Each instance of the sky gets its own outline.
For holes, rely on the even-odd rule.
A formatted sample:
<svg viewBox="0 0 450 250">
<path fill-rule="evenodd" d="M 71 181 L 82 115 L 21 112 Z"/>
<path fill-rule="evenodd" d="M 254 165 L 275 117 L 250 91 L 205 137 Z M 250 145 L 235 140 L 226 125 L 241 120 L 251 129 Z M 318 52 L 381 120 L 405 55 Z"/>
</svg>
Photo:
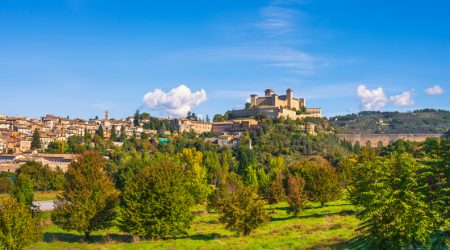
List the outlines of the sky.
<svg viewBox="0 0 450 250">
<path fill-rule="evenodd" d="M 0 114 L 39 117 L 46 114 L 84 118 L 99 116 L 106 110 L 115 118 L 130 116 L 137 108 L 154 116 L 167 117 L 183 116 L 189 110 L 204 117 L 243 107 L 250 94 L 262 95 L 267 87 L 282 95 L 287 88 L 293 88 L 295 96 L 306 98 L 307 107 L 321 107 L 324 115 L 329 116 L 358 112 L 362 110 L 405 111 L 426 108 L 450 109 L 450 26 L 450 1 L 392 1 L 328 0 L 283 0 L 261 1 L 242 0 L 166 1 L 128 1 L 102 0 L 32 1 L 0 0 Z"/>
</svg>

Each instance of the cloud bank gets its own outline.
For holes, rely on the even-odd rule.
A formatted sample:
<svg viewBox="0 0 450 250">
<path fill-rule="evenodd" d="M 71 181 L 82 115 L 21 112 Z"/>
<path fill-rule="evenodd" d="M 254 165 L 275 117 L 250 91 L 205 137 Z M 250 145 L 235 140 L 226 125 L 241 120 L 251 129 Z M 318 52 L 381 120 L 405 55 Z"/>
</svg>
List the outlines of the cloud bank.
<svg viewBox="0 0 450 250">
<path fill-rule="evenodd" d="M 382 88 L 380 87 L 371 90 L 367 88 L 367 87 L 363 85 L 359 85 L 357 88 L 357 94 L 360 101 L 360 109 L 364 111 L 376 110 L 380 110 L 382 108 L 388 103 L 388 99 L 385 94 Z"/>
<path fill-rule="evenodd" d="M 413 95 L 414 90 L 409 90 L 411 91 L 406 91 L 399 95 L 391 96 L 390 99 L 395 105 L 400 106 L 409 106 L 414 105 L 414 102 L 412 98 L 412 93 Z"/>
<path fill-rule="evenodd" d="M 207 97 L 206 93 L 204 89 L 198 90 L 200 91 L 192 92 L 187 86 L 182 84 L 177 87 L 172 89 L 167 93 L 162 90 L 158 88 L 152 91 L 145 94 L 143 98 L 143 101 L 150 109 L 160 111 L 166 113 L 170 115 L 178 116 L 182 116 L 186 115 L 188 111 L 191 111 L 192 107 L 196 106 L 206 101 Z"/>
<path fill-rule="evenodd" d="M 398 95 L 390 96 L 389 98 L 386 96 L 382 87 L 378 87 L 374 89 L 369 89 L 364 85 L 360 84 L 357 88 L 357 95 L 359 99 L 360 103 L 359 105 L 361 110 L 366 111 L 376 111 L 380 110 L 390 102 L 391 102 L 396 106 L 402 107 L 407 106 L 411 106 L 415 104 L 413 98 L 414 89 L 408 91 L 404 91 L 404 92 Z"/>
<path fill-rule="evenodd" d="M 428 95 L 438 95 L 443 93 L 444 91 L 444 89 L 439 85 L 435 85 L 435 86 L 427 88 L 425 91 Z"/>
</svg>

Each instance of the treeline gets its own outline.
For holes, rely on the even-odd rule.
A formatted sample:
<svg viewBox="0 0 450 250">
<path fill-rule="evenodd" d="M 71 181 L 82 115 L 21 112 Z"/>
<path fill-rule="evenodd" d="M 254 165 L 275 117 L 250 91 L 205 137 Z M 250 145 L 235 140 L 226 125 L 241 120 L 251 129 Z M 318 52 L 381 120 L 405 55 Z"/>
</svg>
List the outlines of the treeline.
<svg viewBox="0 0 450 250">
<path fill-rule="evenodd" d="M 332 117 L 328 119 L 336 128 L 339 133 L 366 133 L 389 134 L 398 134 L 405 133 L 409 134 L 432 133 L 444 133 L 450 129 L 450 112 L 446 110 L 432 109 L 423 109 L 405 113 L 399 112 L 390 112 L 368 111 L 361 112 L 357 114 L 352 114 Z"/>
</svg>

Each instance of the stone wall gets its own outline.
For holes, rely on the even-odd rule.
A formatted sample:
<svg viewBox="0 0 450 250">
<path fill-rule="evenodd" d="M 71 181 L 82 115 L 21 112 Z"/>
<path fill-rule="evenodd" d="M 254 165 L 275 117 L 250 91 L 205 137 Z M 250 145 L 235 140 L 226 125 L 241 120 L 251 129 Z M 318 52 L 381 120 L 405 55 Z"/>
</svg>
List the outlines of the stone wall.
<svg viewBox="0 0 450 250">
<path fill-rule="evenodd" d="M 425 139 L 429 137 L 433 137 L 438 138 L 442 136 L 442 134 L 338 134 L 339 139 L 349 141 L 354 145 L 358 140 L 361 146 L 365 146 L 369 140 L 372 147 L 377 147 L 380 140 L 383 144 L 384 147 L 400 139 L 408 141 L 412 141 L 419 142 L 425 141 Z"/>
</svg>

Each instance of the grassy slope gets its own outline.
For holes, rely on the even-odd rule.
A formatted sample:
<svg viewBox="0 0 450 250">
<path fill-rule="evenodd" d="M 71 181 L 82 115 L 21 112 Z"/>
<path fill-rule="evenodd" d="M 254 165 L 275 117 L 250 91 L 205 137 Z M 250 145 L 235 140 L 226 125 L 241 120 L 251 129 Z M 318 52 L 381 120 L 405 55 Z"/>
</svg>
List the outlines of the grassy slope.
<svg viewBox="0 0 450 250">
<path fill-rule="evenodd" d="M 311 208 L 306 209 L 295 219 L 286 213 L 287 204 L 274 205 L 275 213 L 271 214 L 272 218 L 270 223 L 256 230 L 249 237 L 237 237 L 232 233 L 228 231 L 218 222 L 216 214 L 209 214 L 200 209 L 196 210 L 197 215 L 188 236 L 174 240 L 146 241 L 130 243 L 130 237 L 120 232 L 115 228 L 105 231 L 94 233 L 92 243 L 83 243 L 81 235 L 75 232 L 66 232 L 54 225 L 47 227 L 44 232 L 44 241 L 33 245 L 29 249 L 304 249 L 344 248 L 349 240 L 356 236 L 355 230 L 359 221 L 354 216 L 353 207 L 343 200 L 331 203 L 323 208 L 318 207 L 318 204 L 310 204 Z M 49 217 L 48 213 L 43 216 Z"/>
</svg>

